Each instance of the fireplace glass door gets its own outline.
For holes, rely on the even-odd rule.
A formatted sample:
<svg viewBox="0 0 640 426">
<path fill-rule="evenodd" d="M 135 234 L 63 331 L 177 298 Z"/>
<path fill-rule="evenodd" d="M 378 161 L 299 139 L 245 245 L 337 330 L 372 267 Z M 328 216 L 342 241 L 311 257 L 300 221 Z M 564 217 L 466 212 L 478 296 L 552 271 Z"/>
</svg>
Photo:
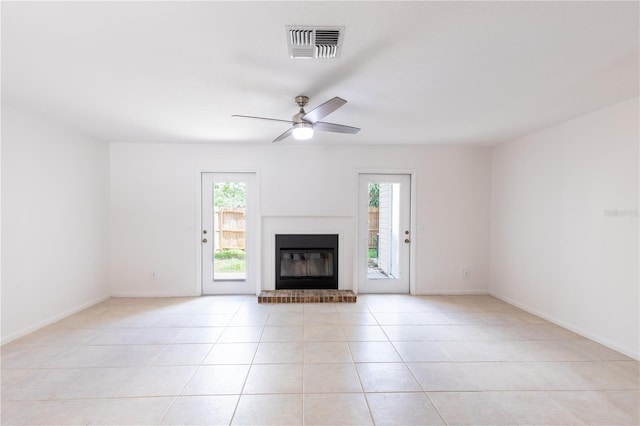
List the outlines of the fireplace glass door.
<svg viewBox="0 0 640 426">
<path fill-rule="evenodd" d="M 281 254 L 281 277 L 296 277 L 301 278 L 305 277 L 309 278 L 316 277 L 331 277 L 333 274 L 333 253 L 320 250 L 305 251 L 299 250 L 283 250 Z"/>
<path fill-rule="evenodd" d="M 338 289 L 338 234 L 277 234 L 276 239 L 276 289 Z"/>
</svg>

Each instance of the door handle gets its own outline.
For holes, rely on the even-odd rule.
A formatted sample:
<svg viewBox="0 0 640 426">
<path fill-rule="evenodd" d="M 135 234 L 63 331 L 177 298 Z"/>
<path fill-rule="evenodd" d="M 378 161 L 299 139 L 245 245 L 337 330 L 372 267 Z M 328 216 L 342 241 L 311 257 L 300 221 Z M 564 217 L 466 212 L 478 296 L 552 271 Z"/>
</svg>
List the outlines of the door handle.
<svg viewBox="0 0 640 426">
<path fill-rule="evenodd" d="M 406 243 L 410 243 L 410 240 L 409 239 L 405 239 L 404 242 Z"/>
<path fill-rule="evenodd" d="M 206 238 L 202 240 L 202 243 L 207 243 L 207 239 Z"/>
</svg>

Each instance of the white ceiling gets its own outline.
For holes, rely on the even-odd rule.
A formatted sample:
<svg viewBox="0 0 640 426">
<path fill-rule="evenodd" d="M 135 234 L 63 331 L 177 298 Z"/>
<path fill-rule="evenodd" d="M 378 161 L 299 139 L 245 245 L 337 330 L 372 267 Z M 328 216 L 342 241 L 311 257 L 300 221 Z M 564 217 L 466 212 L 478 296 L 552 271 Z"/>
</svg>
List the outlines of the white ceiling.
<svg viewBox="0 0 640 426">
<path fill-rule="evenodd" d="M 638 95 L 639 53 L 639 2 L 205 2 L 2 2 L 2 101 L 64 122 L 109 142 L 247 142 L 267 144 L 287 128 L 287 124 L 231 118 L 232 113 L 288 119 L 298 110 L 292 99 L 301 93 L 312 98 L 308 110 L 336 95 L 350 102 L 324 120 L 363 128 L 357 136 L 319 132 L 312 143 L 492 145 Z M 336 60 L 289 60 L 285 34 L 285 25 L 334 25 L 346 27 L 342 56 Z"/>
</svg>

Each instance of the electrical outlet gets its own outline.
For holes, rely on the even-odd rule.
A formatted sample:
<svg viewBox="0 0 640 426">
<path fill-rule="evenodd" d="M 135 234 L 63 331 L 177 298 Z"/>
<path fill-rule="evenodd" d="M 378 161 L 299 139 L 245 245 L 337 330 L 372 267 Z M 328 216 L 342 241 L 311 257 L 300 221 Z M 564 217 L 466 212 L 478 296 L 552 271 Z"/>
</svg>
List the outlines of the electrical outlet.
<svg viewBox="0 0 640 426">
<path fill-rule="evenodd" d="M 463 278 L 467 279 L 471 277 L 471 270 L 467 268 L 463 268 L 462 272 L 463 276 Z"/>
<path fill-rule="evenodd" d="M 157 276 L 157 273 L 155 272 L 151 272 L 150 275 L 150 280 L 156 280 Z"/>
</svg>

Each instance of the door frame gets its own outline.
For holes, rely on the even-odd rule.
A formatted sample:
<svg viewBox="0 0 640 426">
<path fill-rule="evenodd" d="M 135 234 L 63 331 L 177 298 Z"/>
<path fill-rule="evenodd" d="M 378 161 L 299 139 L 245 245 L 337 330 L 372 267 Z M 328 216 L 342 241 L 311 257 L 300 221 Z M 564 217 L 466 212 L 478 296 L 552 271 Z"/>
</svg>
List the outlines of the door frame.
<svg viewBox="0 0 640 426">
<path fill-rule="evenodd" d="M 359 199 L 360 189 L 360 176 L 364 174 L 393 175 L 408 175 L 410 180 L 410 229 L 411 243 L 409 249 L 409 294 L 416 295 L 416 246 L 417 234 L 416 201 L 418 174 L 416 169 L 379 169 L 360 169 L 356 170 L 355 179 L 355 186 L 357 190 L 357 195 L 355 199 L 356 234 L 354 270 L 354 281 L 353 292 L 359 294 L 360 267 L 359 263 L 362 256 L 364 256 L 363 251 L 364 246 L 360 240 L 362 227 L 368 227 L 368 223 L 363 223 L 360 219 Z"/>
<path fill-rule="evenodd" d="M 203 218 L 202 214 L 203 208 L 202 186 L 204 174 L 253 174 L 255 177 L 255 183 L 253 188 L 255 205 L 254 209 L 255 221 L 254 225 L 255 233 L 255 244 L 256 255 L 252 263 L 252 269 L 255 269 L 255 292 L 246 294 L 260 294 L 262 283 L 262 259 L 261 252 L 262 238 L 261 231 L 262 217 L 261 212 L 260 169 L 242 169 L 234 170 L 224 169 L 220 170 L 202 169 L 196 171 L 194 178 L 196 182 L 196 202 L 194 206 L 196 226 L 193 227 L 196 258 L 195 267 L 195 273 L 196 279 L 194 291 L 196 295 L 210 295 L 203 292 L 204 277 L 203 276 L 203 247 L 202 240 Z"/>
</svg>

